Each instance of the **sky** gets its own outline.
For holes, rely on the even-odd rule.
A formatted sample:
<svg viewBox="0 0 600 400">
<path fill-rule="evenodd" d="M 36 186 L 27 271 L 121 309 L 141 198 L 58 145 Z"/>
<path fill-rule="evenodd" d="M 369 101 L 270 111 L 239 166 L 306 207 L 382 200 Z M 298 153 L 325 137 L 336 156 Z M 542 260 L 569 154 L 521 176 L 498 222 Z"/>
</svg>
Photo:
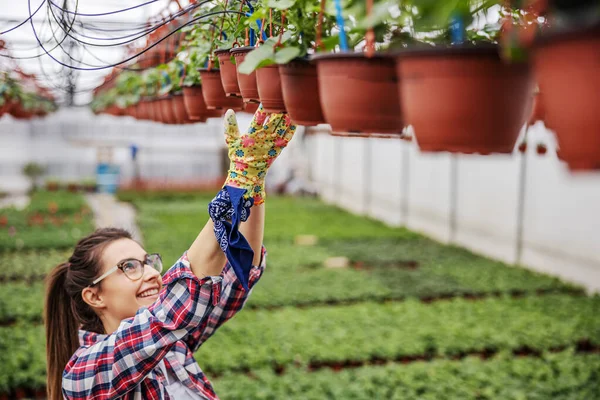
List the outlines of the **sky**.
<svg viewBox="0 0 600 400">
<path fill-rule="evenodd" d="M 171 10 L 178 8 L 168 0 L 4 0 L 0 0 L 0 32 L 10 29 L 30 17 L 29 6 L 33 12 L 41 5 L 41 9 L 33 18 L 33 24 L 40 40 L 50 55 L 63 63 L 88 69 L 120 62 L 128 55 L 125 45 L 108 47 L 100 45 L 120 43 L 131 39 L 114 40 L 110 37 L 130 35 L 139 30 L 139 26 L 147 21 L 149 17 L 154 16 L 169 5 Z M 61 65 L 44 52 L 37 41 L 32 25 L 28 22 L 12 32 L 0 34 L 0 39 L 6 42 L 8 51 L 1 51 L 0 55 L 9 55 L 15 59 L 0 56 L 0 70 L 14 70 L 16 64 L 25 72 L 37 74 L 41 84 L 52 89 L 57 98 L 62 101 L 65 97 L 64 84 L 66 74 L 69 69 Z M 111 15 L 95 16 L 77 15 L 76 22 L 85 24 L 88 29 L 84 30 L 77 26 L 77 39 L 90 43 L 69 49 L 66 42 L 62 43 L 66 50 L 59 48 L 50 28 L 50 20 L 59 40 L 65 35 L 49 11 L 54 11 L 56 17 L 60 18 L 60 7 L 65 8 L 64 3 L 70 11 L 74 11 L 76 6 L 78 14 L 102 14 L 137 6 L 141 7 Z M 100 84 L 111 69 L 74 71 L 79 92 L 75 95 L 75 103 L 82 106 L 91 100 L 91 90 Z M 143 46 L 144 38 L 134 42 L 139 46 Z M 182 0 L 181 3 L 184 7 L 190 1 Z"/>
</svg>

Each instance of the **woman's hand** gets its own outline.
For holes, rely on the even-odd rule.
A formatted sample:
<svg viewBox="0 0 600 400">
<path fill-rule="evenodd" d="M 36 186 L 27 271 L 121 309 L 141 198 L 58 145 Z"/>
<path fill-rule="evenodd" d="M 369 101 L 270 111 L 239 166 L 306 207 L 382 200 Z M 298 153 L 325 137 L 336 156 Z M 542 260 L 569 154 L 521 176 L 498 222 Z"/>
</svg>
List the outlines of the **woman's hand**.
<svg viewBox="0 0 600 400">
<path fill-rule="evenodd" d="M 263 203 L 266 196 L 264 187 L 265 183 L 265 178 L 269 168 L 292 138 L 296 130 L 296 126 L 292 124 L 288 114 L 275 114 L 265 113 L 261 104 L 254 116 L 247 133 L 243 135 L 240 134 L 235 114 L 232 110 L 228 110 L 224 118 L 226 142 L 229 150 L 230 165 L 225 185 L 242 188 L 247 190 L 245 197 L 254 199 L 254 205 L 259 205 Z"/>
</svg>

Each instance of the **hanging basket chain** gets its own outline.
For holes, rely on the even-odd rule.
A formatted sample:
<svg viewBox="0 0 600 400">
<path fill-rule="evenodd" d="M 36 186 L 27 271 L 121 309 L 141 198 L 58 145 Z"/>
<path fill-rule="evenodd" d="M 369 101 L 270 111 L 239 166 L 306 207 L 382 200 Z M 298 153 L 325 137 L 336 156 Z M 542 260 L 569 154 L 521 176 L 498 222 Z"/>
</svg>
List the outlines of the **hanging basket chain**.
<svg viewBox="0 0 600 400">
<path fill-rule="evenodd" d="M 315 48 L 317 51 L 322 50 L 324 50 L 324 46 L 322 42 L 322 29 L 323 21 L 325 6 L 325 1 L 327 0 L 321 0 L 319 15 L 317 22 L 317 28 L 315 44 Z"/>
<path fill-rule="evenodd" d="M 374 30 L 371 25 L 367 30 L 365 37 L 366 41 L 366 45 L 365 48 L 366 52 L 366 56 L 369 58 L 373 57 L 375 53 L 375 35 Z M 367 0 L 366 3 L 367 11 L 367 17 L 371 16 L 373 4 L 373 0 Z"/>
</svg>

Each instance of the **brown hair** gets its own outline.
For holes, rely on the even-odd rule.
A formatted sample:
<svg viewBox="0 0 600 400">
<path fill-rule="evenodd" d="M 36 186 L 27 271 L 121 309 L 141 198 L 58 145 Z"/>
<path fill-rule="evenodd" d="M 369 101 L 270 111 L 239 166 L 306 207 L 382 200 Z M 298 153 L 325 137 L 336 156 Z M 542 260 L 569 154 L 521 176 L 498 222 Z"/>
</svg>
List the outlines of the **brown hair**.
<svg viewBox="0 0 600 400">
<path fill-rule="evenodd" d="M 104 333 L 104 327 L 99 317 L 89 305 L 82 298 L 82 290 L 90 285 L 93 280 L 101 273 L 101 255 L 103 250 L 109 243 L 121 239 L 132 239 L 131 234 L 124 230 L 116 228 L 103 228 L 80 240 L 77 244 L 68 262 L 60 264 L 52 271 L 46 279 L 46 297 L 44 315 L 46 333 L 48 381 L 47 388 L 47 395 L 49 400 L 57 400 L 62 399 L 62 373 L 69 360 L 79 346 L 78 332 L 80 328 L 89 331 L 100 333 Z"/>
</svg>

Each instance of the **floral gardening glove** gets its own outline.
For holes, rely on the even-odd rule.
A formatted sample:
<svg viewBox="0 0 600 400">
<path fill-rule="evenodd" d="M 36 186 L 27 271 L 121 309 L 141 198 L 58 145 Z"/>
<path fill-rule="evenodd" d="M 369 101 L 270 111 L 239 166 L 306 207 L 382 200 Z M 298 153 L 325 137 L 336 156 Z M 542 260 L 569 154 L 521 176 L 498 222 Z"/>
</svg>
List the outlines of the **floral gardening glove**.
<svg viewBox="0 0 600 400">
<path fill-rule="evenodd" d="M 287 115 L 265 113 L 261 105 L 255 114 L 248 131 L 245 135 L 240 135 L 235 115 L 232 110 L 228 110 L 225 116 L 225 130 L 226 142 L 229 148 L 230 168 L 223 188 L 209 204 L 208 208 L 209 214 L 214 223 L 215 236 L 244 289 L 248 290 L 249 275 L 254 257 L 254 251 L 239 230 L 239 224 L 249 218 L 251 206 L 264 203 L 265 195 L 265 178 L 269 167 L 290 141 L 296 129 Z"/>
<path fill-rule="evenodd" d="M 288 114 L 272 114 L 264 112 L 261 104 L 255 114 L 247 133 L 243 135 L 240 134 L 235 114 L 232 110 L 228 110 L 224 118 L 226 142 L 229 149 L 230 165 L 227 178 L 224 186 L 231 186 L 246 189 L 245 199 L 253 198 L 254 206 L 264 203 L 266 195 L 265 190 L 265 179 L 268 169 L 292 138 L 296 130 L 296 126 L 292 124 Z"/>
</svg>

